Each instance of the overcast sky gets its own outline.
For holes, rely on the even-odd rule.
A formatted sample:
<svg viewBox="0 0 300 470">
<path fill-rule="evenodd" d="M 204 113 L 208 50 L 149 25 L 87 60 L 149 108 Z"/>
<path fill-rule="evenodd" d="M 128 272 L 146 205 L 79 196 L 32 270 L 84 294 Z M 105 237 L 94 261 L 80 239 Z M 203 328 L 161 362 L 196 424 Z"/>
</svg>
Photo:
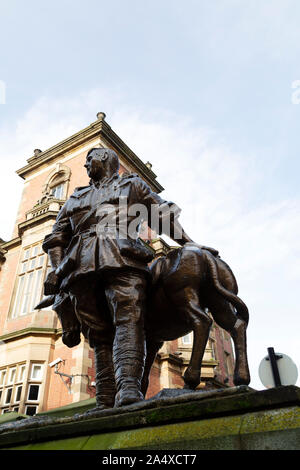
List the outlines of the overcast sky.
<svg viewBox="0 0 300 470">
<path fill-rule="evenodd" d="M 105 111 L 108 123 L 145 163 L 148 159 L 165 190 L 162 196 L 175 202 L 182 208 L 181 220 L 186 231 L 199 243 L 215 247 L 234 271 L 239 285 L 239 294 L 249 307 L 248 349 L 253 388 L 263 389 L 257 373 L 259 364 L 270 346 L 291 357 L 300 368 L 298 291 L 300 279 L 299 147 L 300 99 L 300 4 L 298 0 L 150 0 L 96 0 L 8 1 L 0 0 L 0 107 L 1 215 L 0 238 L 10 239 L 23 184 L 14 171 L 25 165 L 35 148 L 45 149 L 95 121 L 97 111 Z"/>
</svg>

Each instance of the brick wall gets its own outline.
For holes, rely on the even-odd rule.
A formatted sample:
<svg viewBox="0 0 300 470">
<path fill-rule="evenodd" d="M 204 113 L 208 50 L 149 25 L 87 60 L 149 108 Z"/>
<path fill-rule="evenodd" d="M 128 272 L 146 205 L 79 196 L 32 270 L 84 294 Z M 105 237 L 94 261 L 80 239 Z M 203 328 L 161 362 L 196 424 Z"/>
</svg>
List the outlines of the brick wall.
<svg viewBox="0 0 300 470">
<path fill-rule="evenodd" d="M 55 374 L 55 368 L 48 367 L 48 378 L 49 382 L 48 389 L 48 393 L 45 398 L 44 409 L 46 410 L 55 408 L 66 405 L 73 402 L 73 398 L 72 394 L 69 394 L 66 386 L 58 374 Z M 65 373 L 71 375 L 71 368 L 76 365 L 76 360 L 72 356 L 72 349 L 67 348 L 62 342 L 60 337 L 55 343 L 50 355 L 49 362 L 51 362 L 58 358 L 62 358 L 65 362 L 59 364 L 59 372 Z M 63 380 L 68 380 L 65 376 Z"/>
</svg>

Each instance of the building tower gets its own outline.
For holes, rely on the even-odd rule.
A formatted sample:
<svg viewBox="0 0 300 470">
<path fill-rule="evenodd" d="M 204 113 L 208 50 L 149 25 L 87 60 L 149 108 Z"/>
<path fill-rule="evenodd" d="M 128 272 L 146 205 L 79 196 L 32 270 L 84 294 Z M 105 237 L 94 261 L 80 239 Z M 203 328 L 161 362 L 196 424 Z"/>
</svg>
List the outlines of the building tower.
<svg viewBox="0 0 300 470">
<path fill-rule="evenodd" d="M 154 191 L 161 192 L 164 188 L 158 183 L 149 163 L 143 163 L 106 122 L 104 113 L 97 113 L 97 120 L 84 129 L 44 151 L 37 149 L 24 167 L 18 170 L 17 174 L 24 179 L 24 187 L 11 241 L 0 240 L 0 413 L 14 411 L 29 415 L 95 397 L 93 353 L 84 337 L 77 347 L 69 349 L 61 341 L 61 326 L 55 313 L 48 307 L 37 311 L 33 308 L 43 298 L 43 282 L 50 268 L 49 260 L 42 250 L 43 237 L 50 232 L 59 210 L 76 187 L 88 184 L 88 178 L 83 167 L 88 150 L 95 147 L 109 147 L 116 151 L 120 159 L 120 172 L 128 171 L 138 173 Z M 183 387 L 182 375 L 188 363 L 192 345 L 192 333 L 180 339 L 164 344 L 158 355 L 152 370 L 147 398 L 153 395 L 163 388 Z M 230 336 L 214 325 L 211 332 L 203 363 L 200 387 L 209 389 L 232 385 L 233 355 Z M 157 256 L 164 255 L 170 248 L 165 241 L 145 229 L 140 238 L 151 239 L 151 245 Z"/>
</svg>

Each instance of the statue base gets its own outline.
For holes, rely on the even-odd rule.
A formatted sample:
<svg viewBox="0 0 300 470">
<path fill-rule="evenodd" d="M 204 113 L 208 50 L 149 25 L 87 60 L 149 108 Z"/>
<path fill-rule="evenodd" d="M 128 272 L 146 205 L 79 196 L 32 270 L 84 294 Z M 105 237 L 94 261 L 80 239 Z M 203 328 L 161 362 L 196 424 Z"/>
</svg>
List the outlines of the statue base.
<svg viewBox="0 0 300 470">
<path fill-rule="evenodd" d="M 130 450 L 262 450 L 272 449 L 295 450 L 300 448 L 300 415 L 299 411 L 300 389 L 294 386 L 281 387 L 260 391 L 256 391 L 248 387 L 242 386 L 212 391 L 198 391 L 165 389 L 153 398 L 129 406 L 85 413 L 95 405 L 92 399 L 89 404 L 76 404 L 23 419 L 12 413 L 2 419 L 12 419 L 0 425 L 0 449 L 39 450 L 109 450 L 117 449 Z"/>
</svg>

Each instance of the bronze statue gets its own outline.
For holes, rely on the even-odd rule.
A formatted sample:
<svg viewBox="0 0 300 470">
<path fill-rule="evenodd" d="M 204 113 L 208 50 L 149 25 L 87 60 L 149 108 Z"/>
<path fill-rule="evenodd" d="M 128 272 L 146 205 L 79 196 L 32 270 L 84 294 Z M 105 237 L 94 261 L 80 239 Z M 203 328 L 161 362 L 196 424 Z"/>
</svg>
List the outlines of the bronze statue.
<svg viewBox="0 0 300 470">
<path fill-rule="evenodd" d="M 247 308 L 237 296 L 237 286 L 233 275 L 227 265 L 219 258 L 216 250 L 198 245 L 184 232 L 178 221 L 179 208 L 172 203 L 164 200 L 150 189 L 148 185 L 136 174 L 126 174 L 119 176 L 119 158 L 112 149 L 95 148 L 88 151 L 85 167 L 90 178 L 90 186 L 76 189 L 59 212 L 51 234 L 45 237 L 43 248 L 48 254 L 53 268 L 45 282 L 45 295 L 51 295 L 35 308 L 52 304 L 61 321 L 63 329 L 63 342 L 70 348 L 80 343 L 80 331 L 88 339 L 90 346 L 94 348 L 96 372 L 96 399 L 97 409 L 126 405 L 143 400 L 146 392 L 150 369 L 162 341 L 179 337 L 193 330 L 195 335 L 192 357 L 184 378 L 187 387 L 195 388 L 200 381 L 200 367 L 209 332 L 211 320 L 205 308 L 209 308 L 216 321 L 232 335 L 235 345 L 237 361 L 235 375 L 235 383 L 249 383 L 249 374 L 247 365 L 245 335 L 248 318 Z M 166 233 L 184 248 L 172 250 L 166 258 L 156 260 L 149 268 L 154 253 L 138 238 L 140 223 L 144 217 L 148 225 L 159 233 Z M 137 210 L 145 215 L 137 219 Z"/>
</svg>

